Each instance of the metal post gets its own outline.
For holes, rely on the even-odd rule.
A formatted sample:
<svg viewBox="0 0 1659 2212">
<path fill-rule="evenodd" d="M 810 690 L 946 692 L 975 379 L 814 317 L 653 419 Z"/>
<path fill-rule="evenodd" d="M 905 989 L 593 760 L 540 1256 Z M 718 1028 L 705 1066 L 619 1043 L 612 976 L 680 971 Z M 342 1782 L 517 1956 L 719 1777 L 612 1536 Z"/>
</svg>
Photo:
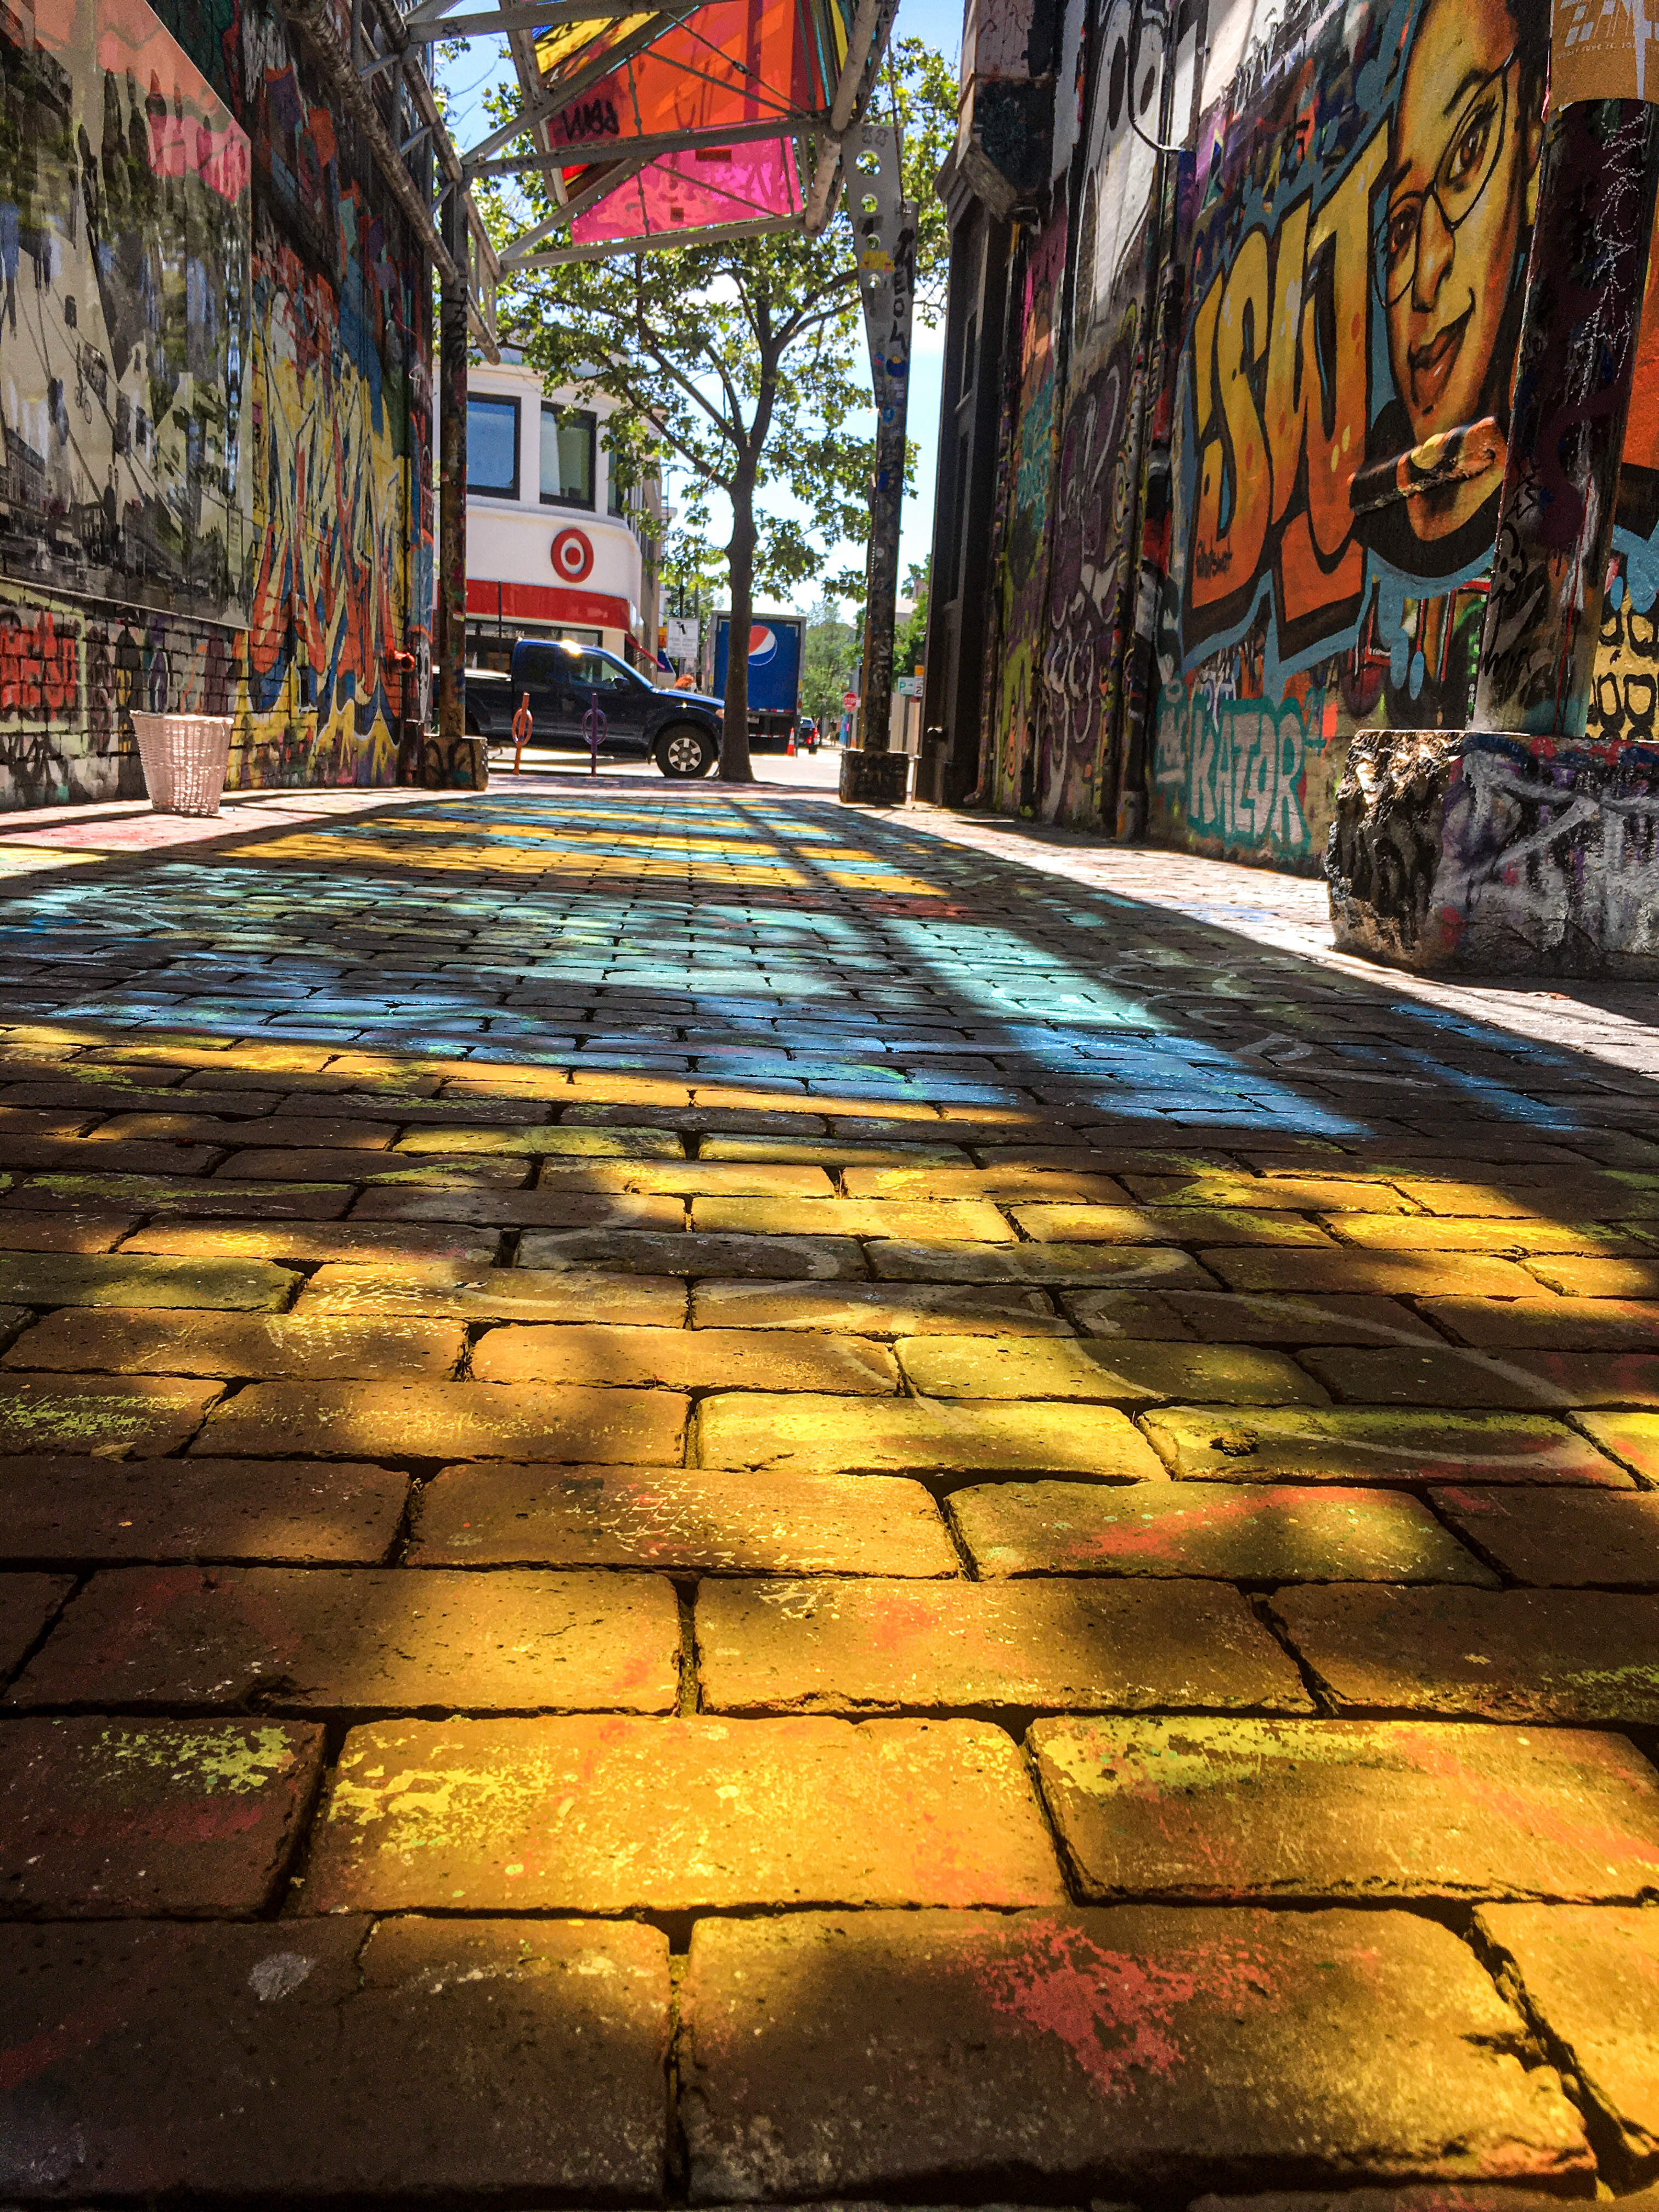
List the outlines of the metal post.
<svg viewBox="0 0 1659 2212">
<path fill-rule="evenodd" d="M 1572 101 L 1552 115 L 1540 162 L 1537 213 L 1528 265 L 1521 350 L 1474 713 L 1476 729 L 1579 739 L 1585 731 L 1659 174 L 1659 114 L 1640 100 Z"/>
<path fill-rule="evenodd" d="M 459 285 L 444 282 L 441 289 L 439 414 L 441 446 L 435 623 L 440 781 L 450 784 L 459 779 L 471 750 L 465 737 L 465 660 L 466 447 L 468 332 L 465 277 Z M 443 203 L 441 228 L 453 258 L 465 269 L 465 230 L 463 196 L 452 185 Z"/>
<path fill-rule="evenodd" d="M 897 592 L 897 574 L 906 445 L 904 400 L 902 390 L 895 407 L 882 409 L 878 420 L 875 466 L 871 494 L 871 522 L 867 567 L 862 694 L 864 750 L 875 754 L 889 750 Z"/>
<path fill-rule="evenodd" d="M 915 274 L 915 218 L 903 202 L 898 127 L 866 125 L 848 144 L 848 197 L 859 255 L 859 276 L 871 358 L 877 421 L 875 465 L 872 485 L 861 696 L 861 744 L 843 753 L 839 780 L 842 799 L 878 805 L 902 805 L 908 783 L 908 755 L 890 752 L 890 738 L 899 541 L 904 477 L 908 387 Z"/>
</svg>

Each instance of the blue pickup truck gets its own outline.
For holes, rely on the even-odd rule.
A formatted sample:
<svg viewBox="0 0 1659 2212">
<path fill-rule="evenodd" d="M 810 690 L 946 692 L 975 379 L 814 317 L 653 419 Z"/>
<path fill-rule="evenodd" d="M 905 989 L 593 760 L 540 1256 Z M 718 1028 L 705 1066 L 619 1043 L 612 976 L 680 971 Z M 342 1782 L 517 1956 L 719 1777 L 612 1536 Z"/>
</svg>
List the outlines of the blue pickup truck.
<svg viewBox="0 0 1659 2212">
<path fill-rule="evenodd" d="M 553 641 L 520 638 L 513 646 L 510 674 L 469 668 L 465 678 L 466 730 L 496 744 L 512 744 L 514 714 L 527 694 L 533 725 L 529 746 L 587 750 L 588 716 L 596 699 L 605 721 L 599 750 L 604 754 L 651 757 L 666 777 L 683 779 L 703 776 L 718 761 L 722 711 L 720 701 L 696 693 L 658 689 L 604 648 Z"/>
</svg>

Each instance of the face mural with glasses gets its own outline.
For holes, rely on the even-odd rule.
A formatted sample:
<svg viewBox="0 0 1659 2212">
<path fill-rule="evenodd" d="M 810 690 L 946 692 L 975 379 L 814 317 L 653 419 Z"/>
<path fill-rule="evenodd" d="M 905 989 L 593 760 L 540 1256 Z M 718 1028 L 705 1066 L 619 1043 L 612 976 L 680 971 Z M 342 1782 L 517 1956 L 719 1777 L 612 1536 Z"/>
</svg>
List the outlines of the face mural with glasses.
<svg viewBox="0 0 1659 2212">
<path fill-rule="evenodd" d="M 1541 132 L 1536 103 L 1528 99 L 1514 18 L 1501 0 L 1431 0 L 1419 25 L 1391 128 L 1386 196 L 1376 235 L 1374 271 L 1386 309 L 1389 360 L 1397 391 L 1417 443 L 1484 420 L 1505 421 L 1514 357 L 1516 280 Z M 1418 494 L 1411 519 L 1420 538 L 1444 538 L 1476 512 L 1492 490 L 1483 472 Z"/>
<path fill-rule="evenodd" d="M 1352 735 L 1366 728 L 1459 726 L 1469 718 L 1502 481 L 1542 131 L 1548 11 L 1530 0 L 1353 0 L 1309 22 L 1298 14 L 1234 56 L 1218 85 L 1206 88 L 1180 217 L 1191 268 L 1172 414 L 1169 581 L 1158 605 L 1151 822 L 1157 833 L 1209 849 L 1312 862 L 1322 849 Z"/>
</svg>

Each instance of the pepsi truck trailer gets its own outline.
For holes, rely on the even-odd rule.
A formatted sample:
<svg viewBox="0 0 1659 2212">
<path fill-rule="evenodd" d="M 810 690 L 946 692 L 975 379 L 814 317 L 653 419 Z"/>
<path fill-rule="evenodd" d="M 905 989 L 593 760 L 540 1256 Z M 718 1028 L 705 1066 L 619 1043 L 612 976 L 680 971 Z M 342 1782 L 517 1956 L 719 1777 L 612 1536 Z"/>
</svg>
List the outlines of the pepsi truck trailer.
<svg viewBox="0 0 1659 2212">
<path fill-rule="evenodd" d="M 805 617 L 796 614 L 756 612 L 750 624 L 748 663 L 748 699 L 750 744 L 757 750 L 783 750 L 797 725 L 804 653 Z M 712 695 L 725 700 L 730 639 L 730 611 L 714 611 Z"/>
</svg>

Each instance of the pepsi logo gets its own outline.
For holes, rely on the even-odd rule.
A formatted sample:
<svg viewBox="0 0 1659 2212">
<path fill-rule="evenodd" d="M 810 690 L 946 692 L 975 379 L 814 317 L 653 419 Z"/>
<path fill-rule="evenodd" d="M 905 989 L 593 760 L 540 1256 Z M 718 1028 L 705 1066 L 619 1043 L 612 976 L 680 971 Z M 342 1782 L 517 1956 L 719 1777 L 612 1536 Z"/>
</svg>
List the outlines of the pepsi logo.
<svg viewBox="0 0 1659 2212">
<path fill-rule="evenodd" d="M 775 658 L 779 648 L 776 634 L 767 625 L 758 624 L 750 626 L 748 658 L 750 665 L 764 665 Z"/>
<path fill-rule="evenodd" d="M 552 541 L 551 562 L 556 573 L 568 583 L 579 583 L 586 580 L 592 570 L 594 557 L 592 544 L 584 532 L 573 526 L 560 530 Z"/>
</svg>

